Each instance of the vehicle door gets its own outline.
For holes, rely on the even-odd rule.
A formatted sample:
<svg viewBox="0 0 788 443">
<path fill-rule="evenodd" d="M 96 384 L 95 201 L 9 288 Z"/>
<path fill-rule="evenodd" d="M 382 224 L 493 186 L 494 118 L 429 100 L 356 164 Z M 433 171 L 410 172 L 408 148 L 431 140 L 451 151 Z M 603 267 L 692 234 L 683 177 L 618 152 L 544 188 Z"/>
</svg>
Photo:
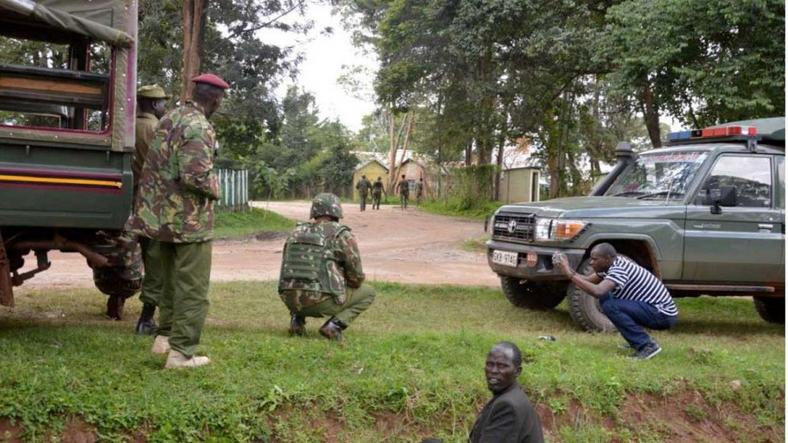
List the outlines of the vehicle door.
<svg viewBox="0 0 788 443">
<path fill-rule="evenodd" d="M 778 207 L 773 176 L 776 166 L 775 156 L 751 153 L 735 154 L 719 155 L 705 178 L 694 200 L 687 206 L 683 274 L 684 281 L 730 284 L 763 284 L 783 280 L 784 216 Z M 717 214 L 707 196 L 718 195 L 729 185 L 735 188 L 735 206 L 721 207 Z"/>
</svg>

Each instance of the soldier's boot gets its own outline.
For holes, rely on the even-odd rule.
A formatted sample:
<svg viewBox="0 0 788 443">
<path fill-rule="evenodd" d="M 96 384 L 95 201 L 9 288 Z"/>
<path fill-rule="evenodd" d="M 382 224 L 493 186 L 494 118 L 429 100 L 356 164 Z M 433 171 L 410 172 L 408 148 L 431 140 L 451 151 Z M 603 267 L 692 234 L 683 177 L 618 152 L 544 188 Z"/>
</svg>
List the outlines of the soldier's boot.
<svg viewBox="0 0 788 443">
<path fill-rule="evenodd" d="M 114 320 L 121 320 L 125 303 L 125 298 L 121 296 L 117 295 L 109 295 L 107 303 L 107 310 L 106 314 L 107 318 Z"/>
<path fill-rule="evenodd" d="M 305 335 L 306 330 L 305 325 L 306 325 L 306 321 L 305 317 L 296 314 L 292 314 L 291 319 L 290 326 L 288 331 L 290 336 L 301 336 Z"/>
<path fill-rule="evenodd" d="M 153 317 L 156 309 L 156 305 L 145 303 L 143 307 L 142 311 L 135 329 L 135 333 L 138 335 L 151 335 L 155 334 L 156 329 L 157 325 Z"/>
<path fill-rule="evenodd" d="M 340 321 L 332 317 L 327 321 L 323 325 L 319 330 L 320 334 L 329 340 L 336 341 L 342 341 L 342 331 L 347 328 L 347 325 Z"/>
<path fill-rule="evenodd" d="M 170 350 L 165 365 L 165 369 L 173 369 L 194 368 L 206 365 L 210 363 L 210 359 L 205 356 L 194 356 L 190 358 L 175 350 Z"/>
<path fill-rule="evenodd" d="M 169 336 L 157 335 L 154 340 L 151 350 L 152 354 L 165 354 L 171 351 L 171 347 L 169 341 Z"/>
</svg>

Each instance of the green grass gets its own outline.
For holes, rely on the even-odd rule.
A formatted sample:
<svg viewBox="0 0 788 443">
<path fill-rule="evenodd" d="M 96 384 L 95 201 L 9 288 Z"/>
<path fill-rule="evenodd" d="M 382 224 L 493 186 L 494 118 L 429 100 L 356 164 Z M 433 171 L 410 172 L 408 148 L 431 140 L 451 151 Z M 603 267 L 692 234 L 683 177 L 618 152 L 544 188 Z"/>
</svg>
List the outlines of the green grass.
<svg viewBox="0 0 788 443">
<path fill-rule="evenodd" d="M 425 211 L 441 215 L 455 216 L 478 220 L 483 220 L 492 215 L 495 210 L 503 204 L 501 202 L 493 201 L 488 201 L 480 202 L 475 206 L 471 208 L 466 208 L 461 205 L 459 200 L 449 199 L 448 201 L 440 200 L 426 201 L 422 203 L 422 207 Z"/>
<path fill-rule="evenodd" d="M 0 414 L 24 425 L 26 440 L 42 440 L 61 431 L 67 418 L 77 416 L 95 428 L 101 440 L 120 440 L 141 429 L 150 441 L 243 441 L 247 440 L 322 441 L 332 434 L 340 441 L 413 441 L 434 434 L 449 442 L 465 441 L 477 411 L 488 397 L 483 380 L 483 360 L 490 346 L 498 340 L 512 340 L 520 346 L 525 357 L 521 381 L 532 400 L 562 417 L 579 404 L 584 413 L 554 425 L 550 441 L 607 441 L 612 431 L 604 426 L 602 417 L 611 417 L 618 435 L 633 435 L 642 441 L 670 441 L 620 416 L 622 403 L 631 395 L 671 396 L 697 390 L 714 409 L 733 405 L 745 416 L 757 417 L 758 427 L 739 425 L 743 441 L 750 432 L 784 433 L 784 335 L 782 326 L 769 325 L 757 318 L 749 298 L 680 299 L 681 320 L 673 331 L 655 333 L 665 351 L 649 362 L 630 361 L 616 346 L 621 338 L 612 334 L 590 334 L 577 330 L 564 307 L 544 313 L 512 308 L 497 289 L 411 286 L 377 283 L 377 302 L 346 331 L 346 343 L 339 345 L 327 342 L 316 333 L 321 321 L 309 319 L 307 338 L 287 338 L 288 313 L 276 294 L 274 283 L 235 282 L 212 285 L 211 309 L 200 350 L 214 359 L 210 366 L 190 371 L 162 371 L 163 358 L 149 354 L 151 338 L 131 334 L 140 303 L 135 299 L 127 303 L 126 321 L 113 322 L 102 320 L 104 298 L 93 290 L 19 290 L 16 310 L 0 309 Z M 704 411 L 676 404 L 694 420 L 703 420 Z M 539 341 L 539 335 L 554 335 L 555 342 Z M 734 379 L 742 384 L 736 391 L 729 388 Z"/>
<path fill-rule="evenodd" d="M 287 232 L 293 229 L 297 223 L 276 213 L 262 209 L 256 208 L 251 208 L 250 210 L 242 212 L 231 212 L 219 211 L 216 215 L 214 234 L 215 238 L 241 238 L 265 232 Z"/>
</svg>

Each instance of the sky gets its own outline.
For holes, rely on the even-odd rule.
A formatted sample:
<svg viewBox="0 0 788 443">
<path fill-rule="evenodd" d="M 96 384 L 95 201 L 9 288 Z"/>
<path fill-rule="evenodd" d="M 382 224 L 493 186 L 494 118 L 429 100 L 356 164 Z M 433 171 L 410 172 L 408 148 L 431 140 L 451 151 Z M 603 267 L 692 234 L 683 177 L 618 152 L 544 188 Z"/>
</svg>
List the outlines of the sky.
<svg viewBox="0 0 788 443">
<path fill-rule="evenodd" d="M 293 51 L 301 53 L 304 57 L 299 66 L 299 73 L 295 82 L 288 78 L 276 89 L 276 94 L 280 99 L 284 97 L 288 87 L 295 83 L 304 90 L 313 93 L 321 119 L 337 119 L 354 132 L 362 128 L 361 121 L 363 116 L 374 111 L 375 105 L 372 95 L 372 78 L 379 65 L 374 54 L 366 54 L 352 45 L 350 33 L 343 28 L 338 15 L 333 15 L 330 5 L 309 3 L 305 18 L 314 21 L 314 25 L 307 35 L 293 35 L 274 30 L 261 31 L 256 35 L 264 41 L 292 47 Z M 343 72 L 343 66 L 351 66 L 362 65 L 371 74 L 365 78 L 366 87 L 361 91 L 347 92 L 336 81 Z M 284 17 L 285 22 L 304 19 L 293 12 L 292 17 Z M 328 35 L 323 31 L 330 26 L 334 31 Z M 366 96 L 366 99 L 360 99 L 356 96 Z"/>
</svg>

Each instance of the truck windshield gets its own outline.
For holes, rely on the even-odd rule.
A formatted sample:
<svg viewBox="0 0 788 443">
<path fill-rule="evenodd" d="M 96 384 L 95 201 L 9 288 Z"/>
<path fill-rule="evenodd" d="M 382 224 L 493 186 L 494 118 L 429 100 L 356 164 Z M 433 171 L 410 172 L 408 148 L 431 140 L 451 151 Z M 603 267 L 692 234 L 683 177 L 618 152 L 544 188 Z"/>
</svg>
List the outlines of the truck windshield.
<svg viewBox="0 0 788 443">
<path fill-rule="evenodd" d="M 646 199 L 682 200 L 689 185 L 698 169 L 703 163 L 707 157 L 707 153 L 700 151 L 679 152 L 646 154 L 639 155 L 635 162 L 627 166 L 603 195 Z"/>
</svg>

